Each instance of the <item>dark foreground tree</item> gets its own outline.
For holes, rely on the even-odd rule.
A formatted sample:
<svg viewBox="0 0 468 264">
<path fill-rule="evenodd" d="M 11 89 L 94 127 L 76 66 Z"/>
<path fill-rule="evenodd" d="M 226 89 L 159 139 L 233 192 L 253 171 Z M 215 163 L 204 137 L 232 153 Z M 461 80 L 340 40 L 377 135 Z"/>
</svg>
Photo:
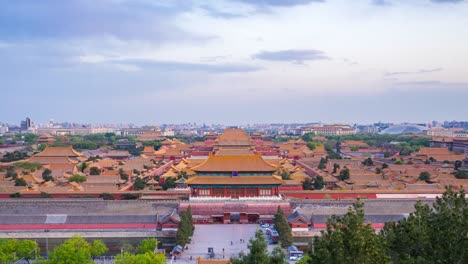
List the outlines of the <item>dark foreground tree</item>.
<svg viewBox="0 0 468 264">
<path fill-rule="evenodd" d="M 275 229 L 278 231 L 280 244 L 284 249 L 292 244 L 292 231 L 290 226 L 289 225 L 282 209 L 278 206 L 277 212 L 274 218 Z"/>
<path fill-rule="evenodd" d="M 284 253 L 281 248 L 275 248 L 271 255 L 268 254 L 267 243 L 263 234 L 261 230 L 256 230 L 255 237 L 249 240 L 249 244 L 248 246 L 249 250 L 249 254 L 240 253 L 238 258 L 232 258 L 231 261 L 232 264 L 272 264 L 270 263 L 277 264 L 285 264 L 286 262 Z"/>
<path fill-rule="evenodd" d="M 415 206 L 415 212 L 411 214 L 408 218 L 400 220 L 398 223 L 387 223 L 381 233 L 388 243 L 389 252 L 394 263 L 468 263 L 468 203 L 463 189 L 458 193 L 448 188 L 441 198 L 437 198 L 432 208 L 419 202 Z"/>
<path fill-rule="evenodd" d="M 181 211 L 179 215 L 180 215 L 180 220 L 178 230 L 176 236 L 176 241 L 178 245 L 185 246 L 189 241 L 189 237 L 191 237 L 192 236 L 194 231 L 193 220 L 190 206 L 189 206 L 186 211 Z"/>
<path fill-rule="evenodd" d="M 353 263 L 367 264 L 382 263 L 390 263 L 390 258 L 387 253 L 387 248 L 384 239 L 376 233 L 370 225 L 364 223 L 364 216 L 363 203 L 358 200 L 348 211 L 344 216 L 333 216 L 328 220 L 326 231 L 322 231 L 321 237 L 315 237 L 312 246 L 309 263 L 319 264 L 322 263 L 340 263 L 344 264 Z"/>
</svg>

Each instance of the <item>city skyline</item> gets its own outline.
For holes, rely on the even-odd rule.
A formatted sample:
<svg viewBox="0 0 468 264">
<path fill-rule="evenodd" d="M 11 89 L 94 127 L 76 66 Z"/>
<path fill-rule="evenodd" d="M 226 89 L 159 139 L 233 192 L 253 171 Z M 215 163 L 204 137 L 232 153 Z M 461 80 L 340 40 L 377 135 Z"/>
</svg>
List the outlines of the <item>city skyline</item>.
<svg viewBox="0 0 468 264">
<path fill-rule="evenodd" d="M 2 73 L 2 97 L 7 99 L 0 104 L 0 122 L 15 123 L 27 116 L 42 123 L 52 118 L 83 123 L 122 123 L 149 124 L 202 122 L 235 125 L 261 123 L 299 123 L 321 121 L 325 123 L 428 122 L 435 120 L 464 120 L 468 111 L 468 80 L 466 76 L 468 49 L 468 36 L 462 28 L 468 23 L 468 2 L 454 0 L 382 1 L 338 1 L 302 0 L 280 1 L 146 1 L 98 1 L 40 2 L 31 1 L 2 3 L 0 22 L 5 26 L 0 28 L 0 69 Z"/>
</svg>

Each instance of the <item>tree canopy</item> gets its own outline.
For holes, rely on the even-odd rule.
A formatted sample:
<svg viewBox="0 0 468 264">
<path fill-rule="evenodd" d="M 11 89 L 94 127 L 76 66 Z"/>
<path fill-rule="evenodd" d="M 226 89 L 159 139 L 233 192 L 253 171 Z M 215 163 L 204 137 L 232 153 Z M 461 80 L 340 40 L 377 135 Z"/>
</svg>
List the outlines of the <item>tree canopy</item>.
<svg viewBox="0 0 468 264">
<path fill-rule="evenodd" d="M 231 258 L 231 264 L 268 264 L 272 263 L 279 264 L 286 264 L 284 253 L 281 248 L 275 249 L 270 256 L 267 249 L 267 243 L 263 234 L 261 230 L 257 230 L 255 234 L 254 238 L 250 239 L 248 246 L 249 250 L 249 254 L 245 254 L 243 253 L 239 254 L 238 258 Z"/>
<path fill-rule="evenodd" d="M 324 180 L 322 176 L 317 176 L 314 181 L 314 185 L 313 185 L 315 190 L 320 190 L 324 188 Z"/>
<path fill-rule="evenodd" d="M 88 243 L 85 239 L 75 234 L 73 237 L 67 240 L 63 243 L 54 248 L 54 249 L 50 254 L 49 259 L 46 263 L 51 264 L 87 264 L 85 263 L 93 264 L 94 262 L 92 258 L 93 257 L 99 256 L 107 252 L 108 250 L 104 243 L 99 240 L 94 240 L 92 244 Z"/>
<path fill-rule="evenodd" d="M 167 177 L 169 178 L 165 179 L 164 183 L 162 187 L 163 187 L 163 190 L 172 189 L 170 188 L 175 188 L 176 186 L 175 179 L 171 177 Z"/>
<path fill-rule="evenodd" d="M 191 211 L 191 207 L 189 206 L 186 211 L 182 211 L 178 214 L 180 215 L 180 220 L 178 230 L 176 236 L 176 241 L 178 245 L 185 246 L 189 241 L 189 237 L 193 236 L 194 229 L 192 212 Z"/>
<path fill-rule="evenodd" d="M 45 181 L 54 181 L 54 179 L 52 175 L 52 171 L 50 169 L 46 168 L 42 173 L 42 177 L 44 180 Z"/>
<path fill-rule="evenodd" d="M 463 189 L 458 193 L 448 188 L 441 198 L 437 198 L 431 209 L 428 205 L 423 205 L 420 201 L 416 203 L 414 213 L 411 213 L 408 218 L 403 219 L 396 223 L 394 222 L 387 223 L 381 233 L 388 244 L 388 251 L 394 263 L 468 263 L 468 200 Z"/>
<path fill-rule="evenodd" d="M 8 263 L 11 261 L 16 261 L 22 259 L 29 260 L 35 258 L 35 256 L 39 255 L 40 250 L 38 245 L 35 241 L 31 240 L 4 239 L 0 239 L 0 263 Z"/>
<path fill-rule="evenodd" d="M 350 178 L 350 172 L 349 168 L 345 167 L 344 168 L 344 169 L 340 171 L 340 173 L 338 178 L 342 181 L 346 180 Z"/>
<path fill-rule="evenodd" d="M 90 170 L 90 175 L 99 175 L 101 174 L 101 170 L 99 168 L 95 167 L 91 167 Z"/>
<path fill-rule="evenodd" d="M 68 178 L 68 182 L 74 182 L 81 183 L 86 181 L 87 180 L 86 176 L 75 174 L 77 175 L 74 175 Z"/>
<path fill-rule="evenodd" d="M 137 177 L 135 180 L 134 184 L 133 186 L 135 190 L 143 190 L 145 187 L 145 181 L 141 178 Z"/>
<path fill-rule="evenodd" d="M 150 253 L 154 253 L 158 246 L 159 242 L 157 239 L 153 238 L 149 238 L 141 241 L 139 245 L 136 249 L 136 253 L 139 254 L 144 254 L 149 252 Z"/>
<path fill-rule="evenodd" d="M 418 178 L 419 180 L 428 182 L 430 178 L 430 176 L 431 176 L 429 172 L 425 171 L 423 172 L 421 172 Z"/>
<path fill-rule="evenodd" d="M 384 239 L 378 235 L 370 225 L 364 223 L 364 216 L 363 203 L 358 200 L 348 211 L 344 216 L 332 216 L 327 223 L 327 229 L 321 232 L 321 236 L 314 239 L 310 256 L 310 263 L 361 263 L 365 264 L 382 263 L 390 263 L 390 258 L 387 254 L 387 249 Z"/>
<path fill-rule="evenodd" d="M 282 209 L 278 206 L 277 211 L 274 218 L 274 224 L 275 228 L 278 232 L 279 236 L 279 242 L 282 247 L 285 248 L 291 245 L 292 243 L 292 231 Z"/>
</svg>

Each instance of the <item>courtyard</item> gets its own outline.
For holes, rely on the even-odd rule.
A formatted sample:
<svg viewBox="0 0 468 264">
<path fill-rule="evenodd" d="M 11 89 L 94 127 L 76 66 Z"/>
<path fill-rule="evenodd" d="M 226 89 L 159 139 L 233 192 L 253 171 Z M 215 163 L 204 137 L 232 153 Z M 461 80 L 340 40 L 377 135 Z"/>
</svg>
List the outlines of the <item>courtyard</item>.
<svg viewBox="0 0 468 264">
<path fill-rule="evenodd" d="M 254 237 L 256 230 L 260 227 L 256 224 L 232 224 L 230 225 L 218 224 L 212 225 L 195 225 L 195 231 L 191 243 L 187 245 L 189 247 L 177 258 L 175 263 L 195 263 L 197 257 L 209 258 L 208 248 L 213 248 L 215 259 L 228 259 L 232 257 L 237 257 L 240 252 L 248 253 L 248 240 Z M 268 249 L 270 253 L 274 246 L 269 244 Z M 245 242 L 241 242 L 242 239 Z"/>
</svg>

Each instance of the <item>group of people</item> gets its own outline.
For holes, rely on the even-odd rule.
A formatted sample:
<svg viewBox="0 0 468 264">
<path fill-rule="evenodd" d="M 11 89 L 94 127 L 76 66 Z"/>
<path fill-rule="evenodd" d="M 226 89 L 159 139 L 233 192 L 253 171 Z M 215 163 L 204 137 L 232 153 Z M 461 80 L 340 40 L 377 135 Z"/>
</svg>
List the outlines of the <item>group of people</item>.
<svg viewBox="0 0 468 264">
<path fill-rule="evenodd" d="M 244 239 L 240 239 L 240 242 L 241 244 L 246 242 L 245 241 Z M 233 245 L 233 241 L 231 241 L 231 245 Z M 224 249 L 223 248 L 223 250 L 224 250 Z"/>
</svg>

